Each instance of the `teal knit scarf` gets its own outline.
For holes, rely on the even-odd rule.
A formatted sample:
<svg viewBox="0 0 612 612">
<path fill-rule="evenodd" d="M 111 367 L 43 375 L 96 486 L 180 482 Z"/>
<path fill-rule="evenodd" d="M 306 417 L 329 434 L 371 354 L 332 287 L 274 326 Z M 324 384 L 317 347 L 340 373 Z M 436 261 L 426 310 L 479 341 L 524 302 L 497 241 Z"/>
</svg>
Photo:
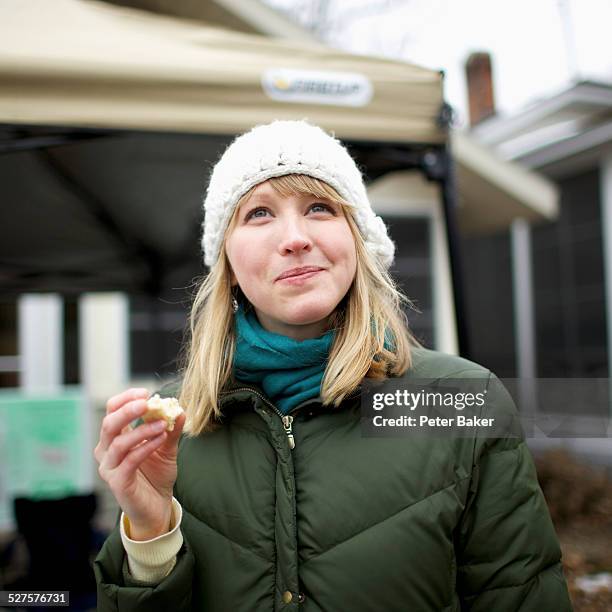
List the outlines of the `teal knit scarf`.
<svg viewBox="0 0 612 612">
<path fill-rule="evenodd" d="M 252 309 L 245 313 L 242 306 L 235 314 L 236 336 L 236 347 L 234 361 L 234 375 L 236 379 L 245 383 L 254 383 L 260 386 L 273 403 L 285 414 L 302 402 L 319 396 L 323 376 L 334 335 L 334 331 L 329 331 L 317 338 L 300 341 L 265 330 L 261 325 Z"/>
</svg>

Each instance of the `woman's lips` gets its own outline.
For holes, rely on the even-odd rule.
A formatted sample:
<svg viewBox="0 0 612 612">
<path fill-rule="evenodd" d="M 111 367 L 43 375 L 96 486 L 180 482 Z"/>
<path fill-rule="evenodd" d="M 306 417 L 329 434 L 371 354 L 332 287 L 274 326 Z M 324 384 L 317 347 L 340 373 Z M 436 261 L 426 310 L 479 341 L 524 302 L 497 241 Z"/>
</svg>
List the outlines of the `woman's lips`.
<svg viewBox="0 0 612 612">
<path fill-rule="evenodd" d="M 280 279 L 277 282 L 295 285 L 299 285 L 303 283 L 309 279 L 313 277 L 322 271 L 321 269 L 317 270 L 314 270 L 299 274 Z"/>
</svg>

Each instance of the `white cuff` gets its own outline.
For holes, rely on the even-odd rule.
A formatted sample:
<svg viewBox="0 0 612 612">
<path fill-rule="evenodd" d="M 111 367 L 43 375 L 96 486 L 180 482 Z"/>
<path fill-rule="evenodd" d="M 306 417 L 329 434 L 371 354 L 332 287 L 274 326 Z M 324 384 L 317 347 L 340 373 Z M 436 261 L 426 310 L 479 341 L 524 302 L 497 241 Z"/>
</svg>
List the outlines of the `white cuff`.
<svg viewBox="0 0 612 612">
<path fill-rule="evenodd" d="M 138 541 L 129 538 L 129 518 L 123 513 L 121 514 L 120 525 L 121 539 L 127 555 L 129 571 L 136 580 L 153 584 L 161 582 L 172 570 L 176 562 L 176 556 L 183 543 L 183 537 L 179 528 L 182 518 L 182 507 L 173 496 L 172 501 L 172 515 L 170 525 L 170 531 L 150 540 Z"/>
</svg>

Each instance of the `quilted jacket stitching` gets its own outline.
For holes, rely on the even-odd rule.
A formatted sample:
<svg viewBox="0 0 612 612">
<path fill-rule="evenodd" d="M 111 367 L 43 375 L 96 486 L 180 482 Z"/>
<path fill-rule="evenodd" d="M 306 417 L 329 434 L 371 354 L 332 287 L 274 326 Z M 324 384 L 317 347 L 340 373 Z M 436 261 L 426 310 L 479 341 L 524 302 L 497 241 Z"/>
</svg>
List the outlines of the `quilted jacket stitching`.
<svg viewBox="0 0 612 612">
<path fill-rule="evenodd" d="M 329 548 L 313 555 L 304 561 L 305 564 L 329 552 L 335 548 L 341 545 L 371 529 L 376 527 L 389 520 L 390 520 L 403 512 L 410 509 L 424 501 L 429 499 L 448 489 L 457 485 L 463 481 L 470 478 L 472 475 L 468 475 L 463 477 L 412 503 L 405 507 L 373 524 L 368 526 L 356 533 L 335 544 Z"/>
<path fill-rule="evenodd" d="M 466 595 L 463 595 L 464 599 L 468 600 L 482 595 L 483 593 L 506 589 L 519 588 L 523 587 L 539 577 L 544 573 L 558 568 L 561 564 L 557 561 L 548 565 L 539 570 L 538 572 L 522 583 L 502 586 L 479 589 L 478 593 Z"/>
<path fill-rule="evenodd" d="M 482 454 L 479 464 L 483 460 L 489 457 L 496 456 L 509 452 L 513 452 L 522 451 L 521 447 L 525 444 L 525 440 L 521 440 L 518 445 L 512 448 L 508 448 L 497 451 L 488 451 Z"/>
<path fill-rule="evenodd" d="M 267 558 L 252 550 L 245 545 L 231 538 L 222 532 L 218 529 L 209 524 L 207 521 L 200 517 L 196 517 L 193 513 L 185 509 L 185 507 L 180 499 L 179 501 L 183 507 L 183 511 L 191 516 L 196 522 L 203 523 L 213 531 L 226 539 L 231 542 L 255 556 L 263 560 L 267 563 L 273 563 L 273 560 Z"/>
</svg>

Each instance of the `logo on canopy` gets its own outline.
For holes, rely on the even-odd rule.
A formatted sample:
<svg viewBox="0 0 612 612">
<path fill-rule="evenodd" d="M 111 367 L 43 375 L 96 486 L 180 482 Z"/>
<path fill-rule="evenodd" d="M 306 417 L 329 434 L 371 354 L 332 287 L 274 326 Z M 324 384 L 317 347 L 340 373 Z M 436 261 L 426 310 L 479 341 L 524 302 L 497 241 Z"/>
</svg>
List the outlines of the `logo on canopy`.
<svg viewBox="0 0 612 612">
<path fill-rule="evenodd" d="M 369 79 L 363 75 L 357 73 L 303 70 L 291 69 L 268 69 L 262 76 L 262 86 L 267 95 L 274 100 L 285 102 L 319 104 L 346 106 L 366 106 L 372 98 L 373 88 Z"/>
</svg>

